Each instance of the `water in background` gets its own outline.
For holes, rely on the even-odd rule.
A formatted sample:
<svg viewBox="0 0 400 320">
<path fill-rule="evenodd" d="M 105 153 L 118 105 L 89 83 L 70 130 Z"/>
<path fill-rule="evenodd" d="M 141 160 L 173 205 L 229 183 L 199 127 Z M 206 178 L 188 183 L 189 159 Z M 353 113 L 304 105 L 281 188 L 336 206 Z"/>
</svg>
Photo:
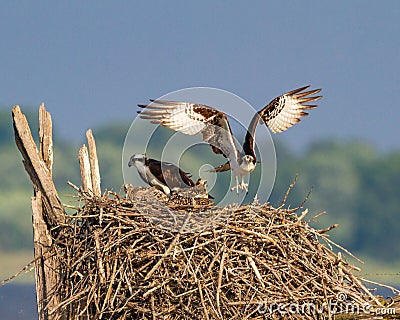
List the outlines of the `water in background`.
<svg viewBox="0 0 400 320">
<path fill-rule="evenodd" d="M 0 320 L 37 320 L 38 316 L 37 311 L 36 299 L 35 286 L 34 284 L 7 284 L 0 287 Z"/>
</svg>

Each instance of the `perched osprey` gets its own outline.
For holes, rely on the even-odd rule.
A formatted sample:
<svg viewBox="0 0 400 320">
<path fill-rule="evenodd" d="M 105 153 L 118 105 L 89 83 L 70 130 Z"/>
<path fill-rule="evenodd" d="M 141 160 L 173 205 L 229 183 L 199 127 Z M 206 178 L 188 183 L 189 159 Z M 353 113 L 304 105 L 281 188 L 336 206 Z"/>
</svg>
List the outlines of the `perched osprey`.
<svg viewBox="0 0 400 320">
<path fill-rule="evenodd" d="M 179 102 L 160 100 L 152 100 L 150 105 L 137 105 L 146 110 L 138 111 L 142 119 L 149 119 L 151 123 L 158 124 L 179 132 L 190 135 L 202 133 L 203 141 L 209 143 L 214 153 L 221 154 L 229 160 L 223 165 L 216 167 L 213 171 L 219 172 L 232 170 L 236 180 L 236 186 L 232 190 L 244 189 L 248 191 L 248 184 L 244 183 L 244 176 L 249 174 L 256 168 L 256 157 L 254 149 L 254 135 L 258 123 L 263 123 L 274 133 L 285 131 L 300 120 L 302 116 L 309 115 L 304 110 L 317 108 L 317 105 L 304 104 L 322 99 L 322 96 L 315 96 L 321 89 L 306 91 L 310 86 L 306 86 L 289 92 L 275 98 L 254 115 L 248 128 L 242 151 L 237 149 L 226 114 L 216 109 L 205 105 L 186 102 Z M 238 182 L 241 175 L 241 183 Z"/>
<path fill-rule="evenodd" d="M 195 184 L 191 179 L 189 174 L 183 171 L 175 165 L 171 163 L 158 161 L 158 160 L 148 158 L 143 154 L 135 154 L 132 155 L 128 164 L 129 167 L 134 166 L 137 168 L 139 174 L 143 181 L 156 188 L 164 192 L 165 194 L 170 195 L 172 190 L 177 190 L 192 187 L 201 188 L 205 188 L 206 181 L 200 178 Z"/>
</svg>

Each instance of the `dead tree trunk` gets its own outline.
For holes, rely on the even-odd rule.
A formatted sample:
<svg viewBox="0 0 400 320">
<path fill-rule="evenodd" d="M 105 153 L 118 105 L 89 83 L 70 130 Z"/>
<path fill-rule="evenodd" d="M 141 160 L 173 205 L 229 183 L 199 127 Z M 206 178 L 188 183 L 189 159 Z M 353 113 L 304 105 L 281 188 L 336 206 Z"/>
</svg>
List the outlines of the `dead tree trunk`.
<svg viewBox="0 0 400 320">
<path fill-rule="evenodd" d="M 52 130 L 52 122 L 50 114 L 42 104 L 39 109 L 39 151 L 35 143 L 25 116 L 21 111 L 19 106 L 15 106 L 12 111 L 15 138 L 16 144 L 23 157 L 23 164 L 33 184 L 34 194 L 32 198 L 32 215 L 34 246 L 36 290 L 39 320 L 49 320 L 54 318 L 57 307 L 61 302 L 57 294 L 57 285 L 61 279 L 60 266 L 55 257 L 49 255 L 49 249 L 52 245 L 53 239 L 53 233 L 59 225 L 65 223 L 65 212 L 60 200 L 52 178 L 53 151 Z M 90 192 L 97 196 L 101 196 L 99 169 L 94 138 L 90 129 L 87 136 L 90 152 L 90 156 L 85 146 L 80 149 L 79 156 L 81 170 L 82 184 L 85 191 Z M 69 318 L 58 315 L 57 318 Z"/>
<path fill-rule="evenodd" d="M 50 115 L 42 104 L 39 110 L 39 124 L 40 146 L 39 151 L 34 141 L 26 118 L 18 106 L 14 107 L 12 112 L 16 144 L 22 155 L 25 168 L 28 173 L 33 184 L 34 192 L 32 199 L 32 216 L 34 239 L 34 255 L 36 260 L 35 267 L 35 273 L 37 297 L 38 312 L 40 320 L 49 319 L 48 311 L 58 304 L 56 295 L 51 295 L 52 299 L 49 299 L 50 294 L 56 287 L 58 280 L 58 268 L 57 261 L 45 255 L 52 244 L 52 238 L 50 232 L 51 228 L 63 222 L 64 212 L 52 179 L 52 164 L 53 160 L 52 137 L 52 124 Z"/>
</svg>

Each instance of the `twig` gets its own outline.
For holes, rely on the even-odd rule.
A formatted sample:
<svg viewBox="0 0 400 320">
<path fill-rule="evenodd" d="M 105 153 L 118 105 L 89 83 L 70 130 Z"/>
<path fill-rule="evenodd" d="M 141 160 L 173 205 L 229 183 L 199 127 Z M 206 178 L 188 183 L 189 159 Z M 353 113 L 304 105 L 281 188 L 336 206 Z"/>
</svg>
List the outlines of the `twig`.
<svg viewBox="0 0 400 320">
<path fill-rule="evenodd" d="M 330 231 L 331 230 L 339 226 L 339 224 L 334 224 L 329 227 L 324 229 L 316 230 L 319 234 L 323 234 Z"/>
<path fill-rule="evenodd" d="M 101 251 L 100 245 L 99 234 L 99 230 L 95 230 L 94 233 L 95 244 L 96 246 L 97 260 L 100 277 L 100 283 L 105 283 L 106 277 L 104 269 Z"/>
<path fill-rule="evenodd" d="M 222 279 L 224 266 L 224 262 L 227 255 L 225 251 L 223 249 L 220 264 L 219 272 L 218 276 L 218 280 L 216 294 L 216 301 L 218 313 L 220 318 L 223 319 L 223 316 L 221 311 L 220 302 L 220 298 Z"/>
<path fill-rule="evenodd" d="M 185 227 L 191 216 L 191 214 L 189 214 L 184 223 L 180 229 L 180 232 L 178 233 L 170 244 L 168 248 L 163 255 L 148 273 L 145 277 L 144 280 L 148 280 L 151 276 L 157 269 L 161 264 L 163 261 L 169 254 L 175 246 L 178 241 L 181 234 L 181 231 L 184 230 Z"/>
<path fill-rule="evenodd" d="M 298 178 L 298 174 L 296 174 L 294 179 L 292 183 L 289 186 L 280 205 L 281 206 L 285 205 L 286 202 L 289 195 L 291 191 L 294 187 L 296 183 Z"/>
</svg>

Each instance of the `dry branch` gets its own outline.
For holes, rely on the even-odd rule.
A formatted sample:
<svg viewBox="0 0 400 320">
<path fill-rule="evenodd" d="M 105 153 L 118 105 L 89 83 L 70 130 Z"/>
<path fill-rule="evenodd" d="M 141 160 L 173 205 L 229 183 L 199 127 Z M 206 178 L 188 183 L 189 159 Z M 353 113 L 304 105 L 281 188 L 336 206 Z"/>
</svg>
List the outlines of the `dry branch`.
<svg viewBox="0 0 400 320">
<path fill-rule="evenodd" d="M 89 129 L 86 133 L 89 149 L 89 157 L 90 161 L 91 173 L 93 192 L 95 196 L 100 196 L 101 194 L 101 183 L 99 166 L 97 154 L 97 150 L 95 140 L 91 129 Z"/>
<path fill-rule="evenodd" d="M 56 226 L 64 222 L 64 210 L 59 199 L 58 194 L 54 185 L 48 165 L 50 164 L 50 157 L 46 163 L 40 156 L 30 130 L 26 117 L 22 113 L 19 106 L 15 106 L 12 111 L 14 129 L 16 144 L 22 155 L 25 168 L 29 175 L 35 189 L 41 191 L 43 198 L 43 204 L 46 209 L 46 213 L 45 217 L 50 227 Z M 44 134 L 43 142 L 48 146 L 47 138 Z M 45 147 L 41 150 L 45 150 L 47 147 Z"/>
<path fill-rule="evenodd" d="M 59 304 L 57 295 L 54 291 L 59 279 L 57 262 L 50 253 L 50 249 L 53 243 L 51 235 L 43 218 L 43 211 L 41 191 L 38 191 L 35 197 L 32 198 L 32 217 L 34 232 L 34 253 L 36 261 L 35 262 L 35 274 L 37 297 L 37 302 L 39 317 L 39 319 L 48 319 L 48 308 Z"/>
<path fill-rule="evenodd" d="M 46 111 L 43 102 L 39 108 L 39 136 L 40 154 L 48 169 L 50 171 L 50 175 L 52 175 L 53 155 L 53 151 L 52 128 L 52 122 L 50 113 Z"/>
<path fill-rule="evenodd" d="M 32 198 L 32 217 L 34 241 L 35 273 L 37 300 L 38 312 L 40 320 L 45 320 L 49 319 L 48 309 L 53 307 L 59 304 L 58 296 L 55 290 L 60 278 L 58 261 L 54 259 L 51 249 L 54 241 L 51 229 L 57 227 L 66 221 L 64 212 L 52 179 L 53 152 L 52 129 L 52 122 L 50 114 L 47 111 L 42 103 L 39 109 L 39 152 L 34 141 L 28 124 L 26 118 L 22 113 L 19 107 L 15 106 L 12 111 L 15 137 L 16 143 L 23 157 L 23 162 L 33 184 L 34 194 Z"/>
<path fill-rule="evenodd" d="M 84 144 L 80 149 L 78 155 L 78 157 L 80 165 L 80 171 L 82 182 L 83 190 L 87 192 L 91 192 L 93 191 L 91 170 L 89 157 L 87 148 Z"/>
</svg>

